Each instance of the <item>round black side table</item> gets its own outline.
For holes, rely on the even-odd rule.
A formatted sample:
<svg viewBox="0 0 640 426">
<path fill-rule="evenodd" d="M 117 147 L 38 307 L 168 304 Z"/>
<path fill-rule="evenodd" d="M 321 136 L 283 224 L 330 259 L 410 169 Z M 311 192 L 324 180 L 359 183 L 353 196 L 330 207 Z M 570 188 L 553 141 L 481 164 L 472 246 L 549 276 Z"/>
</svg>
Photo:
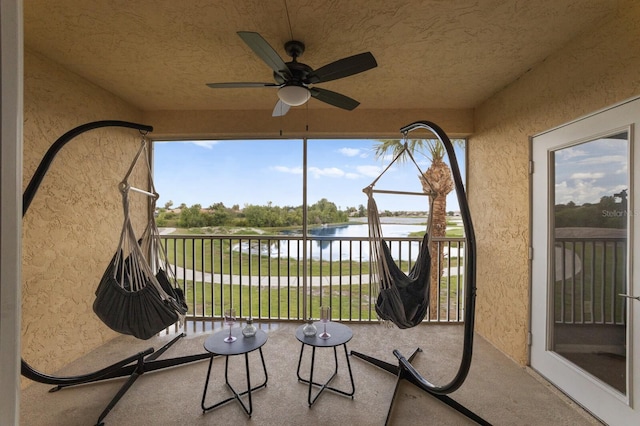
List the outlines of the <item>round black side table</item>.
<svg viewBox="0 0 640 426">
<path fill-rule="evenodd" d="M 319 337 L 324 329 L 325 324 L 318 321 L 315 325 L 318 331 L 315 336 L 309 337 L 305 336 L 303 332 L 304 325 L 299 327 L 296 331 L 296 338 L 302 343 L 297 370 L 297 376 L 299 381 L 309 385 L 308 396 L 308 403 L 310 408 L 313 405 L 324 390 L 328 390 L 353 398 L 355 391 L 355 387 L 346 344 L 350 341 L 353 335 L 352 330 L 345 325 L 335 322 L 330 322 L 326 323 L 326 331 L 332 336 L 327 339 L 323 339 Z M 335 364 L 335 368 L 333 373 L 329 379 L 324 383 L 318 383 L 313 381 L 316 348 L 333 348 Z M 338 370 L 338 361 L 337 346 L 343 346 L 351 384 L 351 391 L 340 390 L 330 386 L 329 383 L 336 377 Z M 305 346 L 309 346 L 312 348 L 310 372 L 308 379 L 301 377 L 300 373 L 300 369 Z M 313 386 L 321 387 L 316 395 L 312 398 L 312 390 Z"/>
<path fill-rule="evenodd" d="M 226 330 L 214 333 L 204 341 L 204 347 L 211 355 L 201 405 L 203 413 L 236 399 L 246 413 L 251 417 L 252 411 L 252 392 L 267 386 L 268 379 L 267 370 L 262 351 L 262 346 L 267 342 L 267 334 L 259 329 L 254 337 L 244 337 L 241 332 L 241 328 L 237 328 L 231 332 L 237 338 L 234 342 L 228 343 L 223 340 L 230 334 Z M 234 395 L 231 397 L 209 406 L 205 406 L 205 402 L 211 371 L 213 360 L 216 355 L 225 356 L 225 382 L 227 386 Z M 229 357 L 244 354 L 245 358 L 245 362 L 247 386 L 247 390 L 238 393 L 230 384 L 228 376 L 228 369 Z M 255 350 L 259 351 L 261 361 L 265 377 L 264 382 L 257 386 L 251 388 L 250 378 L 249 361 L 248 354 Z M 243 402 L 240 397 L 244 395 L 248 395 L 248 408 Z"/>
</svg>

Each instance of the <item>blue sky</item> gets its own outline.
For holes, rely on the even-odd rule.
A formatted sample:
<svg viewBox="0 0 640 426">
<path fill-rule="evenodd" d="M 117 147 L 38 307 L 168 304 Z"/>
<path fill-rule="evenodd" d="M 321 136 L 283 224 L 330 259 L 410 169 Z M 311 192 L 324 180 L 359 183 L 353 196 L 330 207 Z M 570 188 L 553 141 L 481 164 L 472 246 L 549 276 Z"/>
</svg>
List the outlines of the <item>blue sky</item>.
<svg viewBox="0 0 640 426">
<path fill-rule="evenodd" d="M 626 139 L 612 138 L 601 138 L 565 148 L 555 151 L 555 204 L 565 204 L 571 201 L 578 205 L 586 203 L 598 203 L 601 197 L 609 196 L 629 188 L 628 165 L 628 152 L 629 146 Z"/>
<path fill-rule="evenodd" d="M 238 140 L 234 141 L 222 141 L 154 142 L 154 182 L 160 197 L 157 205 L 162 208 L 170 199 L 176 207 L 182 203 L 187 205 L 200 204 L 204 207 L 220 202 L 227 206 L 251 204 L 257 205 L 302 206 L 303 180 L 303 144 L 301 140 Z M 312 204 L 325 197 L 342 209 L 367 204 L 367 197 L 361 190 L 370 184 L 390 162 L 390 158 L 376 159 L 373 149 L 375 140 L 364 140 L 341 139 L 337 140 L 309 140 L 307 157 L 308 167 L 308 205 Z M 422 192 L 417 169 L 412 163 L 396 163 L 383 176 L 375 186 L 380 189 Z M 376 194 L 375 198 L 381 210 L 428 210 L 427 197 Z M 448 197 L 447 210 L 458 210 L 457 201 L 453 193 Z M 417 157 L 418 164 L 423 171 L 427 169 L 428 163 L 424 157 Z M 463 170 L 464 153 L 462 149 L 457 148 L 458 161 Z"/>
</svg>

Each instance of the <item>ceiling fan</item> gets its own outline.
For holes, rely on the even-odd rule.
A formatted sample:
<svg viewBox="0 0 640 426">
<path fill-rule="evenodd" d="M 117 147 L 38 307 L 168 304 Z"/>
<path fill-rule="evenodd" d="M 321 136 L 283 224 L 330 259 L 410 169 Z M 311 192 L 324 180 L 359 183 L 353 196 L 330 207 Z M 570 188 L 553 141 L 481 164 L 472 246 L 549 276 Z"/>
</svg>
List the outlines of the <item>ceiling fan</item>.
<svg viewBox="0 0 640 426">
<path fill-rule="evenodd" d="M 313 84 L 321 83 L 346 77 L 366 71 L 377 66 L 377 62 L 371 53 L 367 52 L 344 58 L 328 64 L 316 70 L 303 63 L 297 61 L 304 51 L 306 46 L 301 42 L 292 40 L 283 45 L 287 54 L 293 59 L 286 63 L 261 35 L 255 32 L 246 32 L 242 31 L 237 33 L 250 48 L 273 70 L 274 83 L 243 82 L 211 83 L 206 84 L 212 88 L 242 88 L 273 87 L 278 88 L 278 95 L 279 99 L 273 111 L 273 116 L 282 116 L 286 114 L 291 106 L 298 106 L 304 104 L 312 97 L 318 100 L 343 109 L 352 110 L 358 106 L 359 102 L 347 96 L 328 90 L 309 86 Z"/>
</svg>

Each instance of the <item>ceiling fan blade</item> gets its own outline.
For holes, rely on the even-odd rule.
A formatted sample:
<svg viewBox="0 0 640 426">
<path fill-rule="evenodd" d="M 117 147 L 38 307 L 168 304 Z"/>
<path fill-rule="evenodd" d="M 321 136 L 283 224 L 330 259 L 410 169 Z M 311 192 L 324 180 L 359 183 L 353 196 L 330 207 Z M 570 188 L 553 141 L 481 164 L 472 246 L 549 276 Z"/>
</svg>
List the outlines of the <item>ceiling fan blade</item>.
<svg viewBox="0 0 640 426">
<path fill-rule="evenodd" d="M 356 108 L 360 103 L 357 101 L 344 95 L 331 91 L 325 89 L 313 88 L 309 88 L 312 97 L 321 101 L 340 108 L 348 110 L 352 110 Z"/>
<path fill-rule="evenodd" d="M 273 117 L 277 117 L 286 115 L 290 108 L 290 105 L 286 104 L 280 100 L 279 99 L 275 106 L 272 115 Z"/>
<path fill-rule="evenodd" d="M 366 71 L 377 66 L 377 62 L 370 52 L 366 52 L 360 54 L 341 59 L 326 65 L 310 73 L 305 82 L 307 84 L 312 84 L 325 82 L 342 78 Z"/>
<path fill-rule="evenodd" d="M 255 32 L 249 32 L 241 31 L 237 33 L 243 40 L 272 70 L 286 81 L 291 75 L 291 74 L 286 64 L 278 54 L 261 35 Z"/>
<path fill-rule="evenodd" d="M 266 87 L 277 87 L 280 85 L 273 83 L 269 83 L 247 82 L 229 82 L 227 83 L 207 83 L 206 85 L 211 88 L 245 88 Z"/>
</svg>

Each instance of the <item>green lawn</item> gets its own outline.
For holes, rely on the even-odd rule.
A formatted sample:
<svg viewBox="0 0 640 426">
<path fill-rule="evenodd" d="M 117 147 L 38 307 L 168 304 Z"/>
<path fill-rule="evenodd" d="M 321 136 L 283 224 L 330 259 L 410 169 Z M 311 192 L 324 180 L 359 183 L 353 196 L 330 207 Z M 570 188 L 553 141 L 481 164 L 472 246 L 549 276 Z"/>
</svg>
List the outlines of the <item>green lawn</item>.
<svg viewBox="0 0 640 426">
<path fill-rule="evenodd" d="M 279 289 L 274 282 L 272 289 L 245 285 L 227 285 L 213 284 L 213 290 L 210 283 L 197 283 L 194 295 L 193 283 L 188 280 L 186 290 L 186 299 L 189 306 L 189 314 L 206 317 L 220 317 L 225 309 L 232 305 L 236 309 L 238 316 L 245 318 L 250 316 L 255 318 L 286 319 L 302 319 L 303 312 L 302 305 L 302 288 L 289 287 L 285 284 L 281 284 Z M 369 286 L 341 286 L 339 294 L 335 294 L 322 296 L 317 293 L 319 289 L 313 288 L 309 300 L 312 309 L 311 316 L 315 318 L 319 318 L 319 306 L 328 305 L 332 306 L 332 314 L 333 318 L 368 320 L 377 318 L 373 306 L 371 306 L 371 316 L 367 307 L 370 303 L 369 298 L 370 290 Z M 363 317 L 357 318 L 354 313 L 359 312 L 361 306 Z"/>
<path fill-rule="evenodd" d="M 235 285 L 224 285 L 199 282 L 195 284 L 191 281 L 179 281 L 180 286 L 186 286 L 186 300 L 189 307 L 189 314 L 201 317 L 221 317 L 224 310 L 231 306 L 235 308 L 238 316 L 242 318 L 252 317 L 258 319 L 262 318 L 279 319 L 302 319 L 302 287 L 287 286 L 286 282 L 279 283 L 275 280 L 271 283 L 271 287 L 263 287 L 234 284 Z M 320 294 L 320 287 L 311 287 L 308 301 L 311 311 L 307 315 L 318 319 L 320 306 L 327 305 L 332 306 L 332 318 L 343 320 L 376 320 L 375 301 L 371 299 L 372 290 L 369 285 L 349 284 L 338 285 L 334 284 L 329 295 L 329 285 L 323 286 L 323 294 Z M 451 319 L 457 320 L 456 306 L 465 304 L 463 300 L 458 300 L 458 284 L 457 277 L 441 278 L 440 304 L 441 316 L 446 317 L 447 310 L 451 310 Z"/>
</svg>

